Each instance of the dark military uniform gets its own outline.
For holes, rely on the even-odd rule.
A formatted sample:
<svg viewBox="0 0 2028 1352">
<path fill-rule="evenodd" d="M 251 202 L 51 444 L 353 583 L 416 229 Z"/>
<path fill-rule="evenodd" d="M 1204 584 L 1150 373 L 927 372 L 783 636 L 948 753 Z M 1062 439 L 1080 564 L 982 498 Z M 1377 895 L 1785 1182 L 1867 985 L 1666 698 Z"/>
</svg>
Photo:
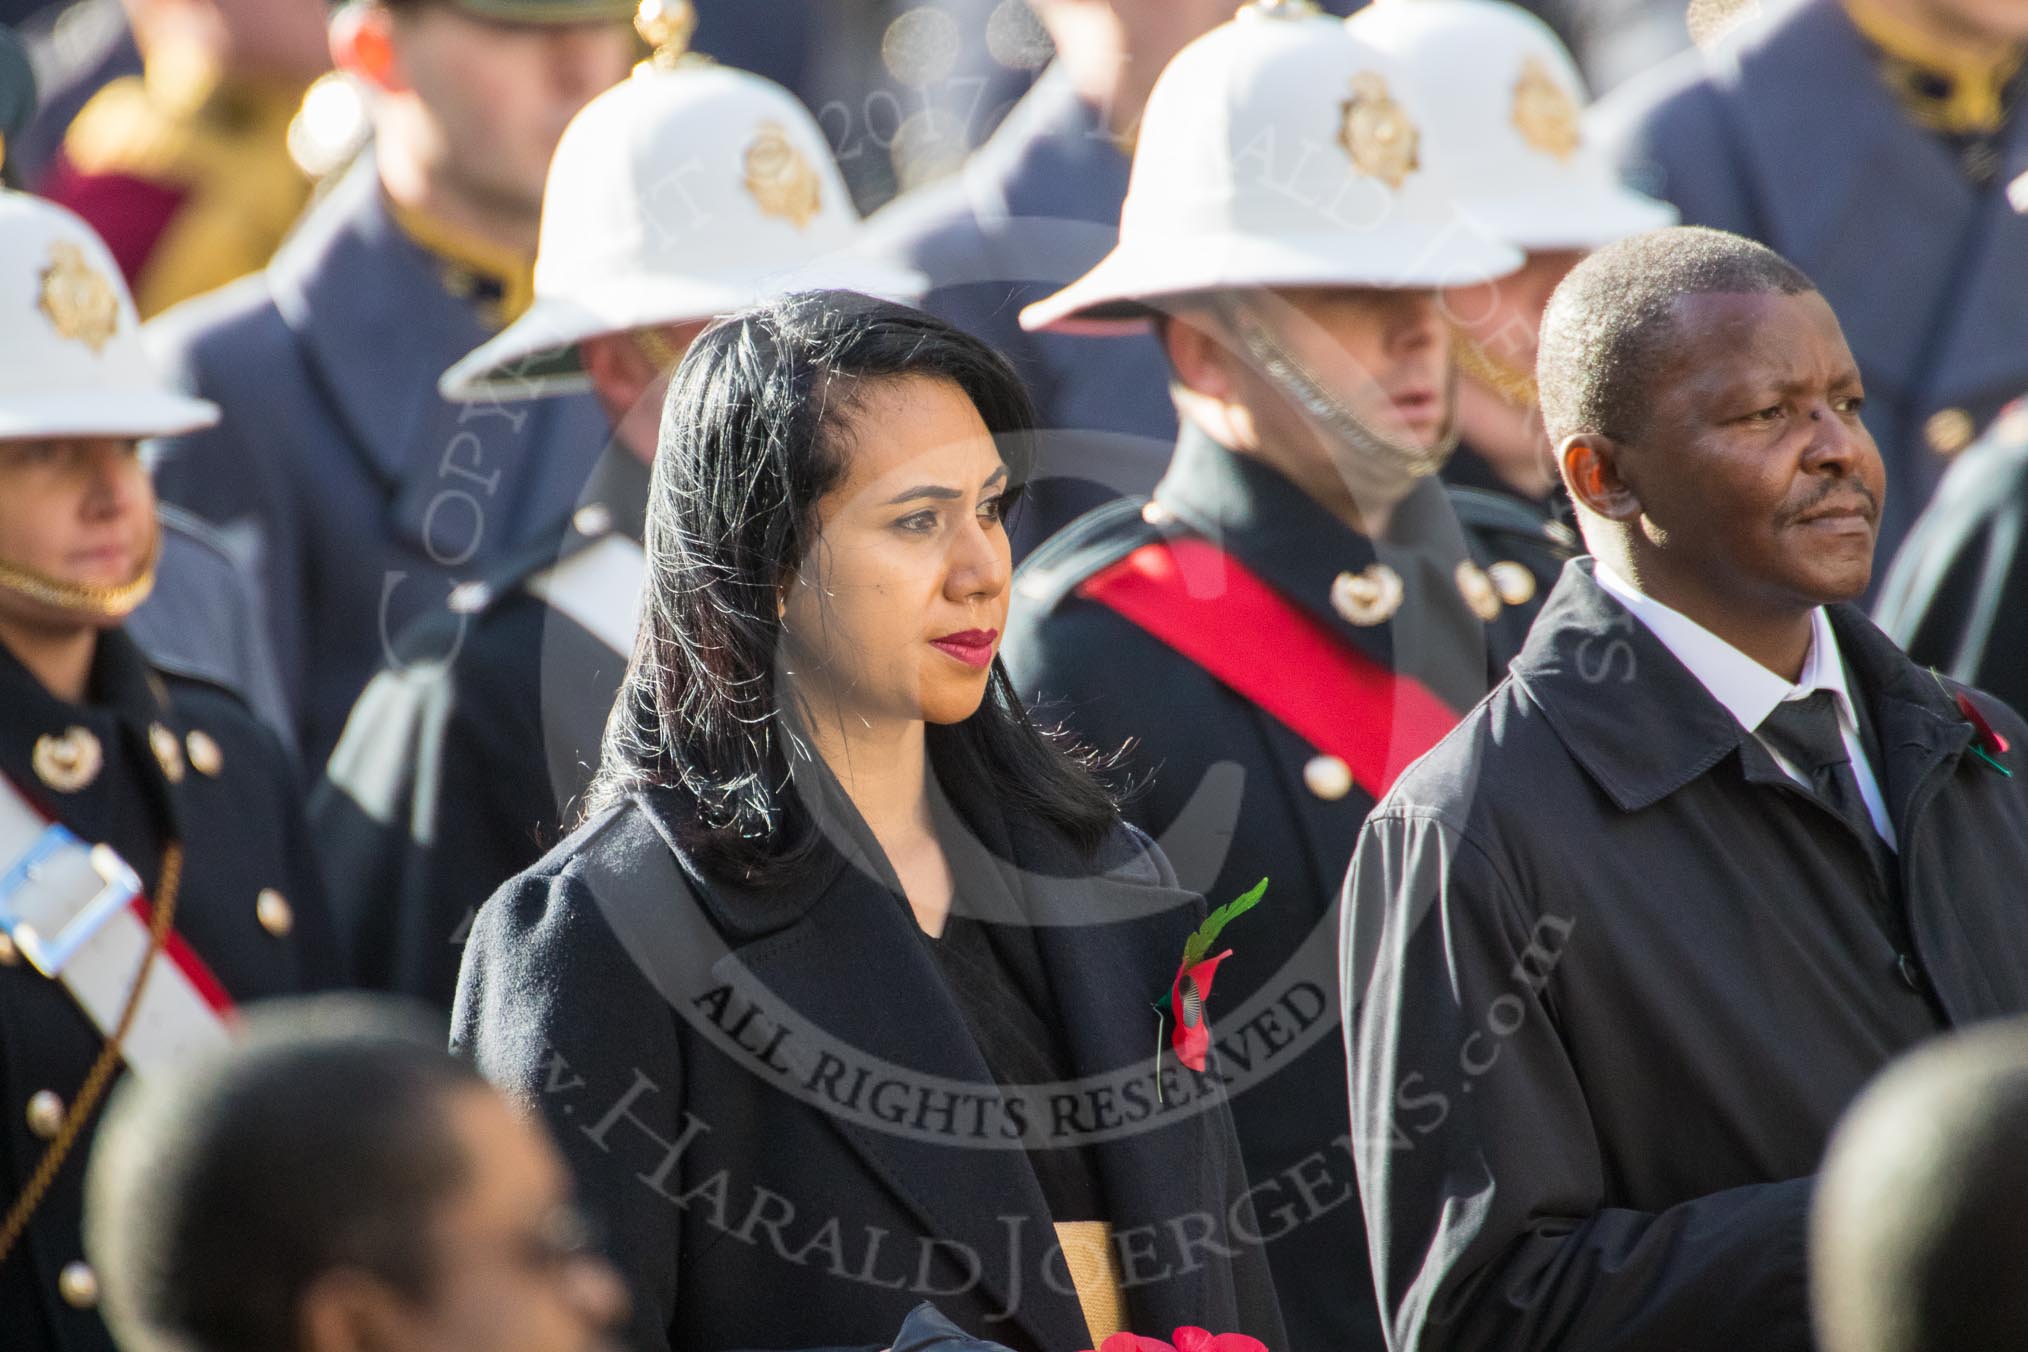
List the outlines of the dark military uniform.
<svg viewBox="0 0 2028 1352">
<path fill-rule="evenodd" d="M 218 688 L 152 670 L 122 630 L 101 637 L 85 705 L 53 698 L 5 649 L 0 649 L 0 770 L 22 794 L 86 842 L 109 844 L 136 872 L 153 898 L 168 841 L 180 841 L 185 856 L 173 927 L 236 1002 L 336 985 L 335 945 L 300 810 L 294 774 L 274 735 L 258 724 L 239 701 Z M 7 939 L 0 942 L 0 1192 L 11 1205 L 42 1159 L 57 1121 L 78 1092 L 105 1040 L 63 986 L 43 977 Z M 96 1283 L 82 1256 L 83 1178 L 93 1125 L 88 1125 L 12 1252 L 0 1264 L 0 1342 L 11 1352 L 111 1352 L 113 1343 L 95 1306 Z M 103 765 L 82 784 L 37 769 L 36 744 L 41 738 L 78 738 L 79 727 L 98 743 Z"/>
<path fill-rule="evenodd" d="M 1915 661 L 1994 694 L 2018 710 L 2028 709 L 2028 530 L 2028 400 L 2007 409 L 1986 437 L 1955 463 L 1886 572 L 1875 620 Z"/>
<path fill-rule="evenodd" d="M 220 425 L 163 441 L 155 474 L 162 497 L 221 527 L 264 586 L 261 604 L 307 765 L 319 765 L 333 747 L 348 711 L 404 626 L 443 604 L 450 587 L 499 565 L 575 499 L 606 434 L 606 418 L 588 394 L 531 405 L 451 405 L 435 389 L 438 374 L 493 334 L 526 288 L 522 274 L 496 276 L 417 237 L 423 223 L 396 218 L 369 155 L 321 200 L 267 271 L 154 320 L 149 332 L 181 387 L 222 407 Z"/>
<path fill-rule="evenodd" d="M 1569 545 L 1520 503 L 1426 482 L 1400 507 L 1385 542 L 1354 533 L 1270 468 L 1187 430 L 1150 504 L 1127 500 L 1093 511 L 1035 553 L 1019 573 L 1003 656 L 1018 690 L 1045 725 L 1062 720 L 1089 746 L 1109 751 L 1131 743 L 1122 768 L 1141 783 L 1125 813 L 1159 841 L 1185 885 L 1221 903 L 1268 876 L 1266 901 L 1222 936 L 1235 953 L 1220 970 L 1210 1012 L 1216 1071 L 1234 1083 L 1236 1119 L 1293 1352 L 1334 1352 L 1381 1345 L 1347 1140 L 1347 1086 L 1338 1029 L 1335 906 L 1359 829 L 1382 785 L 1361 782 L 1346 759 L 1297 733 L 1275 713 L 1092 595 L 1092 582 L 1149 544 L 1186 541 L 1213 546 L 1301 613 L 1307 639 L 1367 671 L 1374 693 L 1362 706 L 1326 709 L 1328 722 L 1391 730 L 1389 764 L 1396 770 L 1487 691 L 1520 647 L 1537 604 L 1558 571 Z M 1295 634 L 1257 631 L 1234 640 L 1235 669 L 1297 691 L 1325 673 L 1287 665 Z M 1376 566 L 1390 567 L 1401 583 L 1399 608 L 1384 619 L 1353 584 Z M 1457 581 L 1465 564 L 1479 580 L 1491 569 L 1514 604 L 1469 600 Z M 1189 586 L 1216 596 L 1227 583 L 1206 568 Z"/>
<path fill-rule="evenodd" d="M 1935 125 L 1955 82 L 1944 73 L 1918 71 L 1877 44 L 1840 0 L 1783 0 L 1765 6 L 1766 15 L 1709 53 L 1691 51 L 1601 101 L 1587 118 L 1587 133 L 1609 148 L 1630 185 L 1676 204 L 1685 224 L 1724 228 L 1768 244 L 1810 275 L 1834 311 L 1866 381 L 1866 420 L 1886 463 L 1889 487 L 1879 530 L 1882 551 L 1895 549 L 1933 492 L 1950 457 L 1966 448 L 2006 402 L 2028 384 L 2028 311 L 2014 301 L 2028 275 L 2028 225 L 2010 201 L 2010 188 L 2028 168 L 2028 121 L 2015 110 L 2024 81 L 2018 75 L 1995 101 L 1991 118 L 1960 135 Z"/>
<path fill-rule="evenodd" d="M 477 907 L 504 882 L 533 863 L 568 831 L 597 762 L 603 729 L 625 668 L 627 642 L 586 627 L 584 605 L 626 610 L 615 581 L 638 564 L 648 467 L 616 445 L 608 451 L 577 510 L 547 538 L 453 598 L 452 612 L 428 617 L 400 636 L 393 665 L 367 685 L 309 808 L 351 969 L 362 985 L 406 992 L 450 1009 L 466 930 Z"/>
</svg>

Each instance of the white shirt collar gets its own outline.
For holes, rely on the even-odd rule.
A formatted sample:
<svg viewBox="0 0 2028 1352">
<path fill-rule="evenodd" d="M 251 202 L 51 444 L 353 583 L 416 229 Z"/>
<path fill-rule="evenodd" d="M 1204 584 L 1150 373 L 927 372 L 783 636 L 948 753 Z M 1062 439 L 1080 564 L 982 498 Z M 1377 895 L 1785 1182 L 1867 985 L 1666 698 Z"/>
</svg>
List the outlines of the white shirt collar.
<svg viewBox="0 0 2028 1352">
<path fill-rule="evenodd" d="M 1780 702 L 1802 698 L 1819 689 L 1832 692 L 1843 731 L 1856 732 L 1857 722 L 1839 649 L 1825 609 L 1821 605 L 1812 611 L 1812 642 L 1799 680 L 1792 684 L 1683 614 L 1641 592 L 1603 561 L 1594 560 L 1594 577 L 1600 586 L 1624 604 L 1748 731 L 1755 731 Z"/>
</svg>

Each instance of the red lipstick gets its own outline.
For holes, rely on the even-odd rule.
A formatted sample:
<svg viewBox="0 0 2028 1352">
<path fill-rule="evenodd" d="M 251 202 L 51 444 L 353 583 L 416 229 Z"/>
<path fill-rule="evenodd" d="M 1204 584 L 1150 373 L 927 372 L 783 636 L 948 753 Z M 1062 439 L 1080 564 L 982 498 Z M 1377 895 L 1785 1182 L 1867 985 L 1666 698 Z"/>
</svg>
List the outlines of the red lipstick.
<svg viewBox="0 0 2028 1352">
<path fill-rule="evenodd" d="M 994 643 L 999 635 L 997 630 L 975 630 L 952 633 L 931 641 L 932 646 L 973 668 L 984 668 L 991 664 L 994 653 Z"/>
</svg>

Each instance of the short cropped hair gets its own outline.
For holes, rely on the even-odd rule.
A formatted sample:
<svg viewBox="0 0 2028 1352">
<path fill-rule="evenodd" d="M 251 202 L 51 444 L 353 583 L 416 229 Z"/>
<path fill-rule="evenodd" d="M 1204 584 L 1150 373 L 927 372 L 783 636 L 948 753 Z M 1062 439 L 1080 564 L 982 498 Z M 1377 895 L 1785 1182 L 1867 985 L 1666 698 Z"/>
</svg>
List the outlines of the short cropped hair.
<svg viewBox="0 0 2028 1352">
<path fill-rule="evenodd" d="M 2018 1019 L 1941 1040 L 1899 1062 L 1862 1096 L 1833 1136 L 1814 1198 L 1810 1240 L 1812 1307 L 1823 1352 L 1990 1352 L 2028 1347 L 2028 1287 L 2019 1280 L 2028 1263 L 2028 1137 L 2028 1021 Z"/>
<path fill-rule="evenodd" d="M 248 1011 L 235 1044 L 179 1071 L 122 1083 L 97 1139 L 87 1174 L 86 1247 L 99 1275 L 106 1317 L 124 1352 L 290 1352 L 298 1346 L 299 1303 L 318 1277 L 345 1266 L 371 1272 L 416 1299 L 426 1299 L 437 1276 L 429 1241 L 438 1207 L 468 1184 L 470 1165 L 446 1110 L 453 1095 L 485 1086 L 474 1067 L 448 1053 L 440 1021 L 385 997 L 335 995 L 273 1002 Z"/>
<path fill-rule="evenodd" d="M 1554 445 L 1577 433 L 1597 433 L 1621 441 L 1638 441 L 1658 378 L 1677 343 L 1677 302 L 1686 296 L 1712 294 L 1806 294 L 1818 288 L 1803 272 L 1774 251 L 1743 236 L 1704 227 L 1680 226 L 1650 231 L 1607 245 L 1580 262 L 1554 291 L 1544 314 L 1538 347 L 1537 376 L 1545 428 Z"/>
</svg>

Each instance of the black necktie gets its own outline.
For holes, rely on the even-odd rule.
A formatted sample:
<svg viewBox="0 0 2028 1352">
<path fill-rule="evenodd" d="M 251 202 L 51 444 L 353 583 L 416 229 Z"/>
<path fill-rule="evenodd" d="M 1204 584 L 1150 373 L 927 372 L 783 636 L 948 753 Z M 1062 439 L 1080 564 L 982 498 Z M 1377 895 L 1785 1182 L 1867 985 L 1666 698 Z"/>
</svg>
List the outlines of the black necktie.
<svg viewBox="0 0 2028 1352">
<path fill-rule="evenodd" d="M 1853 826 L 1871 847 L 1879 835 L 1863 799 L 1841 731 L 1833 693 L 1819 689 L 1799 700 L 1786 700 L 1776 706 L 1757 729 L 1758 734 L 1802 774 L 1813 795 Z"/>
</svg>

